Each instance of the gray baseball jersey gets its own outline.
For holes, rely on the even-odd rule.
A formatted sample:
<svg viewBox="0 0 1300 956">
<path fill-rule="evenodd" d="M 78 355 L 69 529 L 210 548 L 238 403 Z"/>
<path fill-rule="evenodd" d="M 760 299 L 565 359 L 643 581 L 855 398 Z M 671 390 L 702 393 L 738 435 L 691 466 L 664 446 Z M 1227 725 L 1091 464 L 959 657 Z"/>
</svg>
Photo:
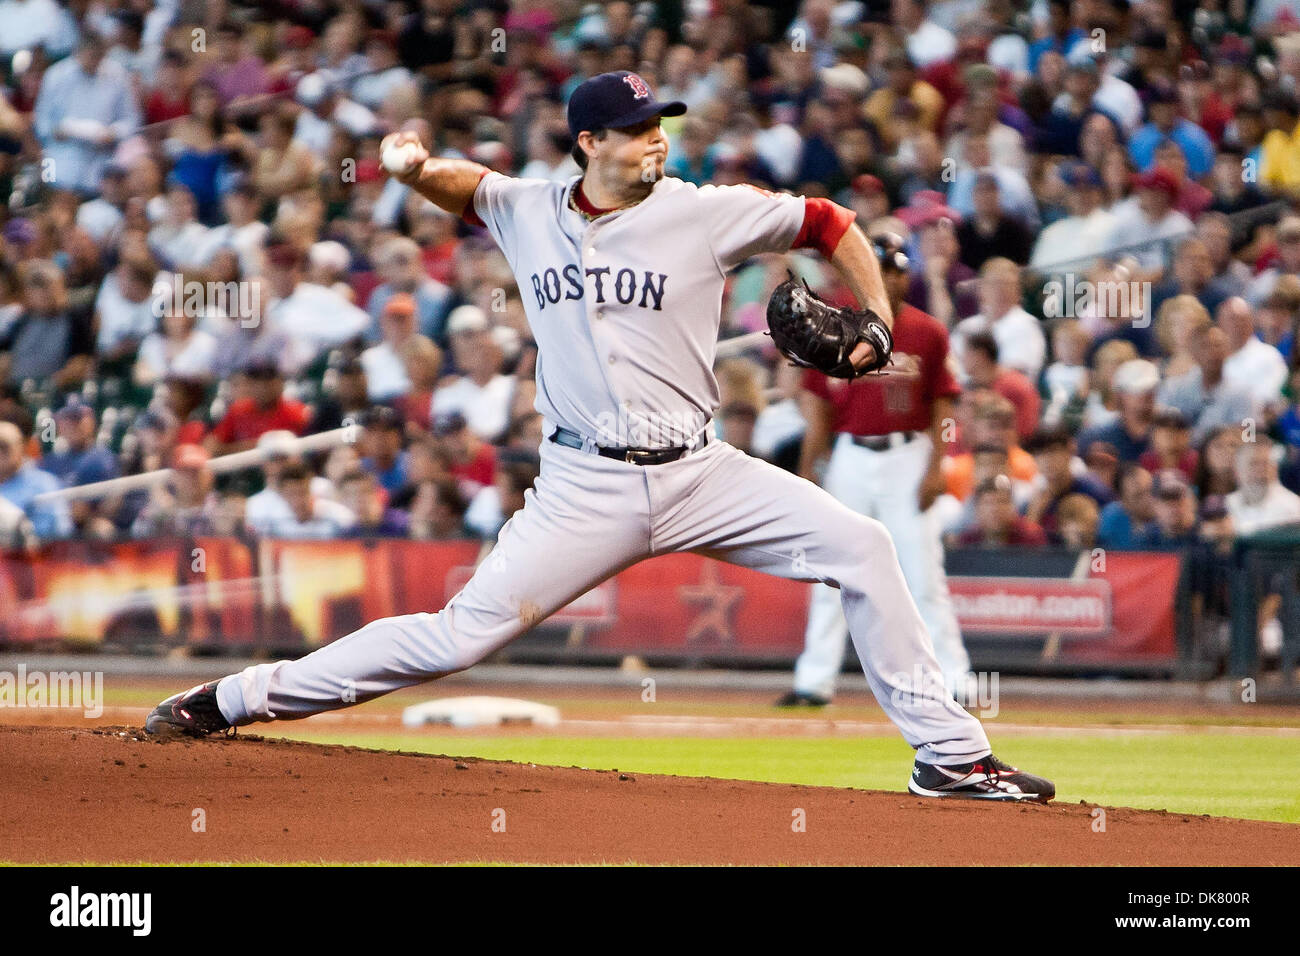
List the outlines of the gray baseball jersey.
<svg viewBox="0 0 1300 956">
<path fill-rule="evenodd" d="M 720 400 L 713 369 L 726 272 L 754 254 L 789 251 L 803 224 L 804 200 L 747 186 L 697 186 L 675 178 L 661 179 L 642 203 L 590 221 L 569 206 L 568 198 L 577 178 L 566 183 L 512 178 L 493 172 L 481 179 L 473 200 L 473 211 L 498 243 L 515 275 L 538 347 L 536 408 L 548 420 L 606 445 L 656 448 L 683 445 L 707 425 Z"/>
</svg>

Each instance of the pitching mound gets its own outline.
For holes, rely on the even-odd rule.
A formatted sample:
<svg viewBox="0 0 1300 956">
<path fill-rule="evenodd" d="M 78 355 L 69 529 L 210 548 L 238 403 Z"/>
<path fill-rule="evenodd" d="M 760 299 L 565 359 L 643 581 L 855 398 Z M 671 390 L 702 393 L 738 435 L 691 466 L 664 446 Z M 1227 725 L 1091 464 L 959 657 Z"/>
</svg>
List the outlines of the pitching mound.
<svg viewBox="0 0 1300 956">
<path fill-rule="evenodd" d="M 923 800 L 897 793 L 632 774 L 361 750 L 257 738 L 153 741 L 134 728 L 3 727 L 0 732 L 5 771 L 0 777 L 0 859 L 15 862 L 350 861 L 767 864 L 1060 864 L 1248 865 L 1293 864 L 1300 856 L 1300 826 L 1125 809 L 1106 809 L 1105 832 L 1095 832 L 1092 805 L 1013 806 Z"/>
</svg>

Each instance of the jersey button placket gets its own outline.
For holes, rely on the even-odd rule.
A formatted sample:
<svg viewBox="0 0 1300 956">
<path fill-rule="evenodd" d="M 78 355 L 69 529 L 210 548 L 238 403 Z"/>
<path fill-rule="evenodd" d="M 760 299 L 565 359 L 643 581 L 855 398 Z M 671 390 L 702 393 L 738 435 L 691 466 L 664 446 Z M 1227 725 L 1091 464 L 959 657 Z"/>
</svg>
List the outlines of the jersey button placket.
<svg viewBox="0 0 1300 956">
<path fill-rule="evenodd" d="M 599 279 L 592 279 L 587 285 L 587 304 L 589 323 L 592 327 L 593 338 L 597 345 L 598 350 L 602 350 L 606 343 L 602 341 L 602 336 L 598 335 L 595 323 L 602 320 L 607 316 L 605 307 L 597 298 L 597 289 L 601 288 Z M 582 243 L 585 253 L 583 264 L 584 276 L 587 276 L 587 268 L 596 268 L 594 260 L 597 250 L 594 240 L 599 227 L 594 224 L 588 226 Z M 611 348 L 606 355 L 606 364 L 612 367 L 617 363 L 617 354 Z M 601 328 L 608 329 L 609 327 L 602 324 Z M 611 389 L 614 384 L 610 382 Z"/>
</svg>

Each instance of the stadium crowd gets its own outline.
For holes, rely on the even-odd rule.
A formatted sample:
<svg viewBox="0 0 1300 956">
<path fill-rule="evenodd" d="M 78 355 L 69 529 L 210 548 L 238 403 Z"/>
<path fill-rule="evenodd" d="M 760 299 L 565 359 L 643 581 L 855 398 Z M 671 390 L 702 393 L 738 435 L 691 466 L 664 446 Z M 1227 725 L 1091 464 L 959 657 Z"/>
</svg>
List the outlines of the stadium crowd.
<svg viewBox="0 0 1300 956">
<path fill-rule="evenodd" d="M 535 480 L 542 421 L 533 410 L 535 346 L 506 260 L 482 230 L 441 211 L 380 171 L 378 144 L 387 131 L 412 129 L 440 155 L 468 158 L 508 174 L 564 180 L 579 174 L 564 116 L 565 97 L 582 79 L 606 70 L 633 69 L 689 113 L 663 122 L 671 141 L 669 173 L 698 184 L 743 182 L 841 202 L 868 232 L 894 232 L 907 240 L 912 302 L 948 325 L 962 388 L 941 501 L 951 545 L 1157 548 L 1219 542 L 1300 518 L 1300 37 L 1300 0 L 1145 0 L 742 3 L 731 0 L 581 3 L 568 0 L 290 0 L 262 5 L 220 0 L 0 0 L 0 344 L 0 530 L 12 541 L 241 533 L 287 537 L 493 537 Z M 718 434 L 736 446 L 794 469 L 801 435 L 800 377 L 765 346 L 729 350 L 719 366 Z M 765 328 L 764 307 L 787 262 L 756 258 L 731 276 L 723 311 L 723 339 Z M 171 467 L 165 484 L 57 501 L 41 493 Z M 788 261 L 831 301 L 853 302 L 825 261 L 799 254 Z M 293 437 L 343 429 L 333 449 L 303 456 Z M 255 448 L 266 456 L 256 469 L 214 469 L 214 458 Z"/>
</svg>

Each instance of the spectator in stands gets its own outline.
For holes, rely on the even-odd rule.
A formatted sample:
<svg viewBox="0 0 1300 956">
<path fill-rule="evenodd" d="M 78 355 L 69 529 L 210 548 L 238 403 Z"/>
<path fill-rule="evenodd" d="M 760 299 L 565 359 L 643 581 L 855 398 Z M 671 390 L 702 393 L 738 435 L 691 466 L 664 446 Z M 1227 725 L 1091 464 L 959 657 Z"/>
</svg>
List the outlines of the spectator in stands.
<svg viewBox="0 0 1300 956">
<path fill-rule="evenodd" d="M 1039 475 L 1037 493 L 1024 514 L 1027 518 L 1037 524 L 1051 537 L 1059 532 L 1058 508 L 1068 496 L 1081 494 L 1092 499 L 1099 508 L 1109 503 L 1114 497 L 1111 491 L 1086 473 L 1076 474 L 1074 467 L 1074 442 L 1068 431 L 1062 428 L 1042 429 L 1034 433 L 1025 444 L 1025 450 L 1034 456 Z"/>
<path fill-rule="evenodd" d="M 410 537 L 417 540 L 447 540 L 465 537 L 464 517 L 468 505 L 454 478 L 442 478 L 423 482 L 418 488 L 412 502 L 409 526 Z"/>
<path fill-rule="evenodd" d="M 1153 419 L 1151 448 L 1139 457 L 1139 463 L 1154 475 L 1166 470 L 1175 470 L 1182 474 L 1185 481 L 1194 482 L 1198 466 L 1198 452 L 1192 447 L 1190 423 L 1181 412 L 1173 408 L 1158 409 Z"/>
<path fill-rule="evenodd" d="M 329 369 L 323 378 L 324 394 L 317 400 L 309 429 L 312 433 L 329 431 L 343 427 L 359 425 L 370 408 L 365 370 L 359 358 L 344 358 L 338 367 Z"/>
<path fill-rule="evenodd" d="M 1206 132 L 1194 123 L 1179 116 L 1179 95 L 1174 86 L 1162 81 L 1149 86 L 1147 92 L 1147 123 L 1134 134 L 1129 144 L 1130 155 L 1139 172 L 1146 173 L 1155 166 L 1156 148 L 1166 141 L 1174 141 L 1185 156 L 1190 175 L 1195 179 L 1200 179 L 1209 173 L 1213 164 L 1214 148 Z"/>
<path fill-rule="evenodd" d="M 1167 241 L 1189 235 L 1194 229 L 1191 221 L 1174 207 L 1180 186 L 1173 174 L 1158 167 L 1132 178 L 1133 195 L 1116 206 L 1108 247 L 1112 250 L 1131 250 L 1139 265 L 1143 279 L 1158 276 L 1168 264 L 1169 258 L 1165 248 Z M 1137 243 L 1134 237 L 1142 237 Z"/>
<path fill-rule="evenodd" d="M 954 350 L 961 355 L 964 340 L 978 331 L 990 332 L 997 343 L 999 360 L 1003 366 L 1020 372 L 1032 382 L 1036 381 L 1045 363 L 1046 353 L 1046 340 L 1039 321 L 1020 306 L 1021 294 L 1020 268 L 1009 259 L 998 257 L 987 260 L 981 269 L 979 281 L 980 313 L 959 323 L 953 330 Z"/>
<path fill-rule="evenodd" d="M 117 266 L 105 277 L 95 300 L 96 353 L 102 373 L 107 373 L 110 369 L 130 364 L 144 339 L 156 329 L 157 321 L 154 311 L 153 287 L 158 270 L 156 264 L 144 249 L 139 249 L 123 255 Z"/>
<path fill-rule="evenodd" d="M 1237 489 L 1236 464 L 1236 453 L 1242 442 L 1242 427 L 1237 425 L 1223 425 L 1212 430 L 1198 448 L 1198 466 L 1194 484 L 1202 500 L 1214 495 L 1225 497 Z"/>
<path fill-rule="evenodd" d="M 1120 466 L 1117 479 L 1118 498 L 1102 508 L 1099 518 L 1097 544 L 1103 548 L 1121 550 L 1133 550 L 1139 547 L 1138 543 L 1155 517 L 1155 505 L 1153 493 L 1153 478 L 1150 472 L 1133 462 L 1127 462 Z"/>
<path fill-rule="evenodd" d="M 1010 480 L 1005 476 L 998 476 L 982 483 L 975 491 L 976 527 L 962 533 L 957 540 L 961 547 L 1033 547 L 1047 544 L 1047 537 L 1038 525 L 1017 514 L 1013 502 Z"/>
<path fill-rule="evenodd" d="M 237 255 L 241 274 L 247 278 L 263 275 L 265 267 L 265 248 L 270 228 L 258 218 L 260 195 L 255 185 L 245 178 L 234 185 L 222 198 L 222 210 L 226 221 L 215 226 L 207 232 L 203 250 L 197 257 L 200 263 L 207 265 L 216 253 L 223 249 L 233 250 Z"/>
<path fill-rule="evenodd" d="M 980 309 L 980 299 L 976 292 L 976 273 L 960 261 L 960 246 L 957 239 L 955 222 L 961 217 L 943 205 L 919 214 L 919 218 L 912 218 L 919 235 L 918 244 L 923 267 L 914 273 L 905 301 L 934 316 L 950 328 L 957 320 L 976 315 Z"/>
<path fill-rule="evenodd" d="M 1276 234 L 1277 248 L 1277 262 L 1260 273 L 1248 286 L 1245 296 L 1252 305 L 1257 305 L 1267 299 L 1283 277 L 1300 275 L 1300 215 L 1286 215 L 1278 225 Z"/>
<path fill-rule="evenodd" d="M 1165 302 L 1180 295 L 1193 296 L 1208 312 L 1213 313 L 1227 297 L 1223 295 L 1213 286 L 1214 268 L 1207 246 L 1198 238 L 1194 236 L 1179 242 L 1176 247 L 1170 276 L 1151 290 L 1151 305 L 1157 315 Z"/>
<path fill-rule="evenodd" d="M 1278 282 L 1273 292 L 1259 305 L 1256 336 L 1265 343 L 1277 349 L 1290 367 L 1295 355 L 1294 343 L 1297 331 L 1300 327 L 1300 277 L 1288 276 Z"/>
<path fill-rule="evenodd" d="M 388 506 L 386 494 L 377 482 L 373 474 L 362 468 L 356 468 L 343 476 L 340 485 L 340 500 L 356 517 L 356 524 L 347 530 L 348 537 L 408 537 L 410 516 L 404 512 Z"/>
<path fill-rule="evenodd" d="M 147 235 L 150 251 L 169 269 L 179 271 L 201 265 L 206 257 L 209 240 L 209 229 L 198 221 L 199 208 L 193 193 L 185 185 L 175 181 L 168 186 L 160 219 Z"/>
<path fill-rule="evenodd" d="M 268 254 L 268 275 L 271 297 L 269 307 L 263 314 L 288 336 L 293 348 L 310 363 L 324 351 L 363 337 L 369 327 L 370 319 L 366 313 L 330 289 L 304 280 L 305 255 L 287 243 L 272 247 Z"/>
<path fill-rule="evenodd" d="M 199 327 L 197 316 L 191 313 L 188 306 L 177 310 L 171 302 L 165 302 L 158 330 L 145 337 L 140 345 L 132 376 L 136 386 L 150 388 L 173 376 L 194 379 L 210 378 L 218 342 L 211 334 Z"/>
<path fill-rule="evenodd" d="M 377 478 L 379 484 L 389 494 L 395 493 L 407 483 L 407 454 L 404 449 L 404 427 L 400 414 L 389 406 L 377 405 L 369 409 L 362 418 L 361 446 L 363 451 L 362 466 Z"/>
<path fill-rule="evenodd" d="M 1048 407 L 1043 410 L 1042 420 L 1045 425 L 1054 427 L 1068 421 L 1075 424 L 1081 418 L 1091 387 L 1090 372 L 1085 360 L 1089 337 L 1076 319 L 1061 319 L 1054 323 L 1051 334 L 1052 350 L 1055 360 L 1043 370 L 1042 389 L 1049 401 Z"/>
<path fill-rule="evenodd" d="M 1119 368 L 1127 362 L 1138 359 L 1138 352 L 1131 342 L 1121 339 L 1113 339 L 1096 350 L 1091 359 L 1092 367 L 1089 377 L 1090 390 L 1084 404 L 1081 426 L 1084 430 L 1094 429 L 1115 422 L 1119 417 L 1119 398 L 1113 387 L 1115 375 Z"/>
<path fill-rule="evenodd" d="M 286 470 L 303 464 L 302 458 L 296 448 L 296 435 L 283 429 L 264 432 L 257 440 L 256 449 L 264 454 L 262 469 L 264 485 L 262 490 L 248 497 L 244 505 L 243 522 L 252 533 L 263 534 L 268 529 L 292 520 L 293 516 L 288 502 L 282 493 L 282 477 Z M 314 497 L 325 499 L 337 499 L 338 493 L 329 477 L 313 475 L 310 480 L 310 489 Z M 354 465 L 356 460 L 355 452 L 351 452 Z"/>
<path fill-rule="evenodd" d="M 1126 260 L 1127 264 L 1100 263 L 1089 272 L 1087 278 L 1094 293 L 1091 302 L 1081 301 L 1080 320 L 1093 334 L 1089 358 L 1110 342 L 1120 340 L 1131 342 L 1141 357 L 1155 361 L 1159 356 L 1159 344 L 1153 327 L 1154 313 L 1152 309 L 1149 283 L 1136 280 L 1136 274 L 1129 266 L 1133 260 Z"/>
<path fill-rule="evenodd" d="M 532 487 L 538 476 L 540 465 L 536 451 L 511 451 L 500 454 L 494 483 L 481 489 L 472 499 L 465 514 L 465 525 L 482 538 L 494 539 L 506 521 L 525 504 L 524 492 Z"/>
<path fill-rule="evenodd" d="M 208 465 L 209 455 L 200 445 L 177 445 L 171 464 L 172 472 L 165 484 L 155 485 L 151 490 L 148 503 L 130 528 L 133 538 L 143 538 L 177 536 L 188 537 L 213 534 L 212 514 L 216 503 L 211 494 L 213 481 Z"/>
<path fill-rule="evenodd" d="M 986 262 L 998 255 L 1002 256 L 1019 265 L 1027 264 L 1033 247 L 1033 233 L 1024 223 L 1002 211 L 999 204 L 999 188 L 997 178 L 988 173 L 977 177 L 974 190 L 974 210 L 972 215 L 964 220 L 958 228 L 958 238 L 961 251 L 961 261 L 974 270 L 981 270 Z"/>
<path fill-rule="evenodd" d="M 1049 535 L 1049 540 L 1072 550 L 1092 550 L 1096 543 L 1099 524 L 1099 511 L 1097 503 L 1092 497 L 1082 494 L 1072 494 L 1064 497 L 1058 505 L 1056 514 L 1057 526 L 1054 534 Z"/>
<path fill-rule="evenodd" d="M 281 103 L 270 106 L 260 117 L 254 165 L 251 171 L 252 182 L 264 199 L 279 200 L 310 187 L 316 176 L 318 160 L 307 147 L 292 140 L 296 124 L 296 113 L 289 104 Z"/>
<path fill-rule="evenodd" d="M 1136 537 L 1134 543 L 1139 550 L 1178 550 L 1193 546 L 1200 540 L 1196 530 L 1197 514 L 1197 505 L 1195 496 L 1179 471 L 1170 469 L 1157 473 L 1153 481 L 1154 519 L 1148 528 Z"/>
<path fill-rule="evenodd" d="M 25 452 L 26 441 L 18 427 L 9 421 L 0 421 L 0 498 L 22 512 L 30 522 L 33 533 L 42 540 L 67 537 L 72 531 L 72 524 L 67 504 L 63 500 L 38 503 L 35 499 L 41 494 L 57 490 L 62 484 L 58 478 L 38 467 L 35 462 L 27 460 Z M 11 534 L 18 526 L 12 508 L 0 507 L 0 522 Z"/>
<path fill-rule="evenodd" d="M 1015 412 L 1015 426 L 1018 436 L 1023 439 L 1032 434 L 1038 424 L 1041 400 L 1036 389 L 1027 377 L 1016 369 L 1006 367 L 999 361 L 1000 347 L 992 335 L 986 332 L 972 332 L 965 337 L 961 354 L 963 369 L 969 387 L 990 389 L 1010 402 Z"/>
<path fill-rule="evenodd" d="M 106 44 L 94 31 L 86 30 L 82 34 L 75 56 L 55 63 L 46 70 L 35 106 L 33 130 L 44 149 L 44 158 L 52 163 L 59 184 L 87 196 L 97 192 L 103 171 L 118 144 L 136 131 L 141 124 L 141 112 L 127 72 L 121 65 L 105 57 Z"/>
<path fill-rule="evenodd" d="M 1091 167 L 1079 161 L 1063 165 L 1060 174 L 1067 187 L 1066 198 L 1069 215 L 1047 226 L 1038 234 L 1030 259 L 1030 265 L 1038 270 L 1071 266 L 1082 269 L 1090 266 L 1096 257 L 1106 252 L 1113 230 L 1113 213 L 1104 205 L 1104 191 L 1101 176 Z"/>
<path fill-rule="evenodd" d="M 972 450 L 951 456 L 944 464 L 947 493 L 961 502 L 966 500 L 976 485 L 974 476 L 976 463 L 973 450 L 992 446 L 1003 448 L 1007 454 L 1006 473 L 1017 482 L 1030 482 L 1037 474 L 1034 458 L 1018 445 L 1015 410 L 1009 401 L 985 388 L 965 391 L 958 402 L 959 436 L 963 445 Z"/>
<path fill-rule="evenodd" d="M 1092 442 L 1103 441 L 1115 448 L 1120 461 L 1135 461 L 1149 448 L 1155 404 L 1155 395 L 1160 383 L 1159 372 L 1151 362 L 1137 359 L 1126 362 L 1117 369 L 1112 380 L 1112 389 L 1116 395 L 1119 416 L 1109 424 L 1087 429 L 1078 436 L 1078 445 L 1081 453 L 1085 454 Z"/>
<path fill-rule="evenodd" d="M 471 499 L 484 487 L 494 483 L 497 466 L 497 454 L 493 446 L 479 438 L 468 425 L 463 415 L 457 412 L 435 417 L 433 431 L 436 449 L 448 460 L 450 473 L 458 482 L 462 493 L 467 500 Z"/>
<path fill-rule="evenodd" d="M 446 332 L 445 325 L 451 309 L 453 295 L 451 289 L 425 273 L 420 247 L 411 239 L 400 236 L 386 241 L 380 248 L 376 256 L 376 264 L 383 282 L 371 295 L 368 306 L 369 313 L 373 320 L 369 335 L 372 340 L 383 337 L 382 316 L 390 298 L 401 292 L 411 297 L 415 307 L 415 330 L 436 343 L 443 343 Z"/>
<path fill-rule="evenodd" d="M 375 403 L 391 402 L 408 393 L 412 388 L 401 353 L 408 342 L 419 335 L 415 332 L 416 318 L 416 303 L 408 293 L 396 293 L 387 300 L 380 316 L 382 341 L 362 352 L 360 359 L 366 374 L 368 400 Z"/>
<path fill-rule="evenodd" d="M 80 385 L 89 375 L 93 366 L 94 338 L 89 315 L 83 311 L 70 309 L 62 270 L 51 260 L 30 260 L 21 264 L 18 274 L 23 296 L 23 311 L 0 339 L 0 377 L 17 387 L 27 380 L 50 380 L 61 389 Z"/>
<path fill-rule="evenodd" d="M 447 327 L 454 366 L 462 374 L 444 381 L 434 393 L 431 409 L 433 417 L 459 412 L 466 420 L 473 431 L 486 441 L 495 441 L 502 436 L 509 421 L 509 406 L 516 383 L 515 377 L 501 372 L 503 357 L 502 350 L 493 336 L 492 329 L 486 314 L 476 306 L 468 305 L 456 308 L 449 318 Z"/>
<path fill-rule="evenodd" d="M 305 433 L 311 418 L 310 409 L 300 401 L 284 397 L 284 380 L 278 368 L 272 363 L 258 362 L 249 366 L 241 375 L 249 395 L 233 402 L 205 441 L 210 454 L 220 455 L 247 450 L 253 447 L 260 436 L 271 430 L 286 430 L 297 436 Z"/>
<path fill-rule="evenodd" d="M 1193 425 L 1193 441 L 1199 442 L 1219 425 L 1233 424 L 1244 428 L 1244 421 L 1256 417 L 1256 407 L 1250 393 L 1232 386 L 1224 377 L 1224 365 L 1229 353 L 1230 345 L 1226 334 L 1221 327 L 1212 325 L 1203 328 L 1194 336 L 1193 347 L 1199 365 L 1185 375 L 1167 380 L 1159 389 L 1159 403 L 1178 409 Z"/>
<path fill-rule="evenodd" d="M 1193 344 L 1198 332 L 1209 326 L 1211 320 L 1209 311 L 1196 297 L 1189 295 L 1176 295 L 1165 300 L 1158 308 L 1155 325 L 1157 338 L 1164 356 L 1159 363 L 1163 380 L 1167 380 L 1181 376 L 1193 370 L 1197 365 Z"/>
<path fill-rule="evenodd" d="M 58 439 L 57 450 L 45 455 L 41 462 L 42 469 L 58 478 L 66 486 L 78 486 L 115 478 L 119 472 L 118 462 L 110 450 L 96 444 L 96 419 L 94 409 L 76 397 L 71 397 L 55 416 Z"/>
<path fill-rule="evenodd" d="M 1216 322 L 1226 336 L 1229 352 L 1222 365 L 1222 376 L 1226 385 L 1235 390 L 1248 393 L 1257 408 L 1263 411 L 1275 410 L 1281 403 L 1281 391 L 1287 380 L 1287 363 L 1277 348 L 1261 340 L 1256 334 L 1255 312 L 1245 300 L 1239 297 L 1233 297 L 1224 302 L 1216 314 Z"/>
<path fill-rule="evenodd" d="M 295 463 L 286 466 L 279 475 L 279 492 L 289 507 L 289 517 L 276 520 L 255 528 L 250 525 L 250 529 L 265 537 L 288 539 L 335 539 L 347 532 L 356 522 L 354 514 L 344 505 L 315 494 L 312 489 L 313 474 L 305 464 Z"/>
<path fill-rule="evenodd" d="M 1278 480 L 1278 468 L 1273 456 L 1274 444 L 1266 435 L 1257 435 L 1254 441 L 1241 443 L 1236 453 L 1237 490 L 1227 495 L 1226 502 L 1235 533 L 1239 536 L 1246 536 L 1280 526 L 1300 523 L 1300 497 L 1283 487 Z"/>
</svg>

